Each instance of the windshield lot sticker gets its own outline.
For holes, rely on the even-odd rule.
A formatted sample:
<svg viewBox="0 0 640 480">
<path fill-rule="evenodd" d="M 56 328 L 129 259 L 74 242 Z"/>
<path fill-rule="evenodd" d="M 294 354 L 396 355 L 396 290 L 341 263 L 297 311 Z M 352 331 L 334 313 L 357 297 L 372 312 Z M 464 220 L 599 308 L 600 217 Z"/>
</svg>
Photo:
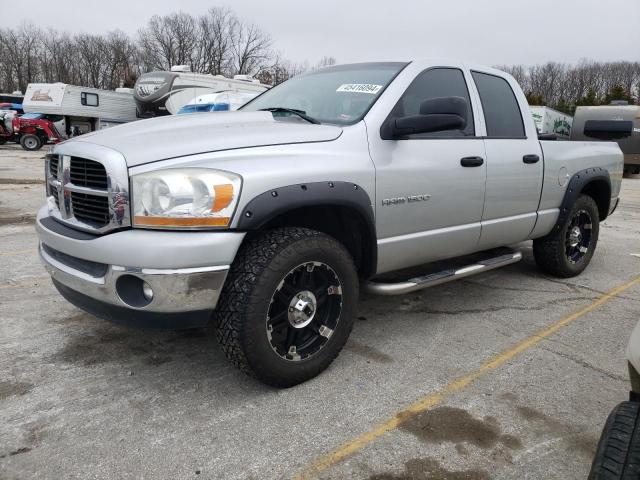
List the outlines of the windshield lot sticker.
<svg viewBox="0 0 640 480">
<path fill-rule="evenodd" d="M 360 93 L 377 94 L 382 87 L 381 85 L 369 84 L 343 84 L 337 88 L 336 92 L 349 92 Z"/>
</svg>

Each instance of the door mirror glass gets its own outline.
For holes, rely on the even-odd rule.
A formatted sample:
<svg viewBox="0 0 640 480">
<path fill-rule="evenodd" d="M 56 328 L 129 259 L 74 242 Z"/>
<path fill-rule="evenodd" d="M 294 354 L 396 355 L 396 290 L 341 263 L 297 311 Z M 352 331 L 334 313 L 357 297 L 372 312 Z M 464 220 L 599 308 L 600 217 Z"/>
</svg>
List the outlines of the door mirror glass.
<svg viewBox="0 0 640 480">
<path fill-rule="evenodd" d="M 461 97 L 442 97 L 424 100 L 420 104 L 419 114 L 402 117 L 394 119 L 392 124 L 393 134 L 393 138 L 396 138 L 408 135 L 425 133 L 440 132 L 452 130 L 464 130 L 466 126 L 466 120 L 468 112 L 468 108 L 467 101 Z"/>
</svg>

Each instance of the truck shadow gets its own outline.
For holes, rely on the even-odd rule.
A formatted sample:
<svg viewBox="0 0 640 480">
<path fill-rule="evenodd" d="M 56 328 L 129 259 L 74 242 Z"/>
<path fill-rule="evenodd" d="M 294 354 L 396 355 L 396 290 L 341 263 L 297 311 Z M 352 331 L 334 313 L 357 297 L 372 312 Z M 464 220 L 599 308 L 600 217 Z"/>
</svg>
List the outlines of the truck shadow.
<svg viewBox="0 0 640 480">
<path fill-rule="evenodd" d="M 456 321 L 478 322 L 478 315 L 497 312 L 536 311 L 545 309 L 556 303 L 590 299 L 585 292 L 578 292 L 569 288 L 559 288 L 557 284 L 542 284 L 534 274 L 537 270 L 529 252 L 525 251 L 524 259 L 520 263 L 464 280 L 401 296 L 381 297 L 363 294 L 360 299 L 354 331 L 336 365 L 341 368 L 351 362 L 377 363 L 382 367 L 394 364 L 393 351 L 388 348 L 389 343 L 402 340 L 410 323 L 419 323 L 436 327 L 439 322 L 451 321 L 450 316 L 456 316 Z M 166 385 L 187 380 L 194 384 L 208 382 L 213 378 L 229 385 L 241 385 L 240 389 L 267 392 L 273 390 L 245 376 L 227 361 L 216 340 L 214 326 L 200 329 L 175 331 L 131 328 L 112 324 L 80 312 L 54 321 L 64 328 L 66 341 L 59 350 L 45 360 L 51 363 L 72 365 L 76 367 L 117 369 L 130 376 L 145 375 L 161 376 Z M 539 301 L 534 301 L 537 292 L 547 292 Z M 389 328 L 389 321 L 398 323 L 397 328 Z M 557 294 L 557 299 L 548 299 L 551 293 Z M 378 340 L 384 336 L 384 342 Z"/>
</svg>

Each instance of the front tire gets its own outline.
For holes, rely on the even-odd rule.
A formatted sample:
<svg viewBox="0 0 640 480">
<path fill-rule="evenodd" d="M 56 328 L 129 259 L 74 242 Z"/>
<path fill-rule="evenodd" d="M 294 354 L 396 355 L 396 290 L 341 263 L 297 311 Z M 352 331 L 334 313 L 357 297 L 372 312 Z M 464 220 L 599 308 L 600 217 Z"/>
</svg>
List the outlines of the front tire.
<svg viewBox="0 0 640 480">
<path fill-rule="evenodd" d="M 592 465 L 588 480 L 634 480 L 640 478 L 640 405 L 636 402 L 622 402 L 610 413 L 603 430 Z"/>
<path fill-rule="evenodd" d="M 599 211 L 597 205 L 591 196 L 580 195 L 574 203 L 560 228 L 556 228 L 546 236 L 539 239 L 534 240 L 533 245 L 534 258 L 538 266 L 545 272 L 552 275 L 565 278 L 579 275 L 589 264 L 596 248 L 599 234 Z"/>
<path fill-rule="evenodd" d="M 278 387 L 289 387 L 313 378 L 327 368 L 338 355 L 351 332 L 358 296 L 359 283 L 353 260 L 344 246 L 334 239 L 320 232 L 304 228 L 278 228 L 264 233 L 250 240 L 242 247 L 233 264 L 214 315 L 218 340 L 228 359 L 244 372 L 267 384 Z"/>
<path fill-rule="evenodd" d="M 36 135 L 30 134 L 21 136 L 20 143 L 23 149 L 29 151 L 37 151 L 42 147 L 43 143 L 41 139 Z"/>
</svg>

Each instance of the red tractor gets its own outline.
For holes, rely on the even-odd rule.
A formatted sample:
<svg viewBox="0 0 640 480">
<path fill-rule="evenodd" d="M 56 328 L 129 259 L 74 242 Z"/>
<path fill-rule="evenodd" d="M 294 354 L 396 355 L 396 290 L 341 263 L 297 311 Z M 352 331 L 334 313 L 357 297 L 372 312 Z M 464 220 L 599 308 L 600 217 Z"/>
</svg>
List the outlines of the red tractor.
<svg viewBox="0 0 640 480">
<path fill-rule="evenodd" d="M 58 126 L 63 127 L 65 118 L 59 115 L 54 115 L 35 113 L 27 113 L 22 116 L 13 118 L 13 134 L 16 141 L 19 141 L 23 149 L 30 151 L 38 150 L 44 145 L 48 143 L 59 143 L 65 139 L 59 132 Z"/>
<path fill-rule="evenodd" d="M 15 111 L 7 110 L 0 110 L 0 145 L 4 144 L 8 141 L 14 140 L 13 120 L 17 115 Z"/>
</svg>

